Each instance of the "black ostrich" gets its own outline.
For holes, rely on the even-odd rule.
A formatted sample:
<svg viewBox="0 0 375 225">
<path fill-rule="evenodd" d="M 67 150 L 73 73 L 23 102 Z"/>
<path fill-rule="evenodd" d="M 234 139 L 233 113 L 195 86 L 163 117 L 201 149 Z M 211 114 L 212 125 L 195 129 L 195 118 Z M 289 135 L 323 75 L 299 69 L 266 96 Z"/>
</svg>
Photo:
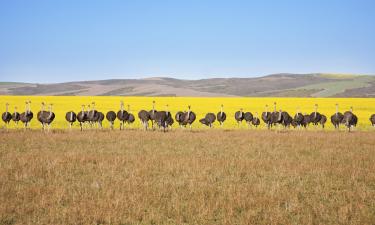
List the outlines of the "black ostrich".
<svg viewBox="0 0 375 225">
<path fill-rule="evenodd" d="M 327 117 L 323 114 L 321 114 L 321 120 L 319 122 L 323 129 L 325 128 L 325 124 L 327 121 Z"/>
<path fill-rule="evenodd" d="M 295 127 L 298 127 L 299 128 L 303 126 L 304 120 L 304 115 L 299 111 L 301 110 L 297 109 L 297 113 L 295 115 L 293 119 L 293 124 L 291 124 Z"/>
<path fill-rule="evenodd" d="M 246 122 L 248 126 L 249 127 L 250 127 L 253 119 L 254 118 L 252 113 L 250 112 L 245 112 L 243 118 L 244 116 L 244 119 Z"/>
<path fill-rule="evenodd" d="M 317 111 L 318 109 L 318 104 L 315 104 L 315 108 L 314 113 L 313 111 L 310 115 L 310 123 L 312 123 L 314 125 L 318 125 L 320 122 L 322 118 L 322 115 Z"/>
<path fill-rule="evenodd" d="M 311 122 L 310 117 L 310 115 L 306 114 L 304 114 L 304 118 L 302 126 L 303 125 L 306 129 L 308 127 Z"/>
<path fill-rule="evenodd" d="M 18 125 L 18 123 L 20 120 L 20 113 L 17 112 L 17 107 L 14 108 L 14 113 L 12 115 L 12 120 L 16 123 L 14 124 Z"/>
<path fill-rule="evenodd" d="M 48 112 L 44 111 L 40 116 L 41 116 L 41 120 L 43 125 L 43 129 L 45 129 L 46 125 L 48 129 L 49 132 L 51 125 L 51 124 L 53 121 L 55 117 L 55 113 L 53 113 L 53 108 L 52 110 L 53 104 L 50 104 L 49 106 L 49 110 Z"/>
<path fill-rule="evenodd" d="M 109 111 L 108 113 L 107 111 L 106 118 L 109 122 L 110 123 L 110 127 L 113 131 L 114 127 L 114 122 L 116 119 L 116 113 L 113 111 Z"/>
<path fill-rule="evenodd" d="M 25 110 L 25 112 L 21 113 L 20 116 L 20 120 L 24 125 L 25 129 L 30 128 L 30 124 L 33 117 L 33 112 L 31 110 L 31 101 L 26 101 Z"/>
<path fill-rule="evenodd" d="M 234 115 L 236 122 L 237 120 L 238 127 L 240 126 L 240 122 L 241 124 L 244 118 L 244 115 L 242 107 L 239 111 L 235 112 L 235 115 Z"/>
<path fill-rule="evenodd" d="M 98 125 L 101 130 L 103 127 L 103 121 L 105 117 L 103 112 L 98 111 L 98 115 L 96 119 L 95 117 L 95 121 Z"/>
<path fill-rule="evenodd" d="M 125 121 L 129 124 L 133 124 L 135 120 L 135 116 L 131 113 L 130 109 L 130 105 L 128 105 L 128 113 L 129 115 L 127 120 Z"/>
<path fill-rule="evenodd" d="M 138 117 L 140 120 L 144 129 L 147 130 L 148 126 L 148 121 L 150 120 L 150 116 L 149 112 L 148 112 L 145 110 L 141 110 L 140 112 L 139 110 Z"/>
<path fill-rule="evenodd" d="M 281 109 L 280 112 L 282 119 L 281 123 L 284 127 L 285 128 L 286 128 L 290 127 L 291 123 L 292 125 L 293 119 L 288 112 L 284 111 L 281 112 Z"/>
<path fill-rule="evenodd" d="M 167 125 L 170 129 L 172 129 L 172 126 L 174 122 L 174 120 L 171 114 L 170 113 L 170 117 L 169 115 L 166 121 Z"/>
<path fill-rule="evenodd" d="M 185 112 L 179 111 L 178 111 L 175 116 L 176 123 L 177 122 L 178 122 L 180 127 L 184 126 L 183 125 L 184 117 Z"/>
<path fill-rule="evenodd" d="M 274 125 L 274 126 L 278 124 L 282 124 L 283 120 L 282 115 L 282 110 L 277 111 L 277 104 L 278 103 L 274 102 L 274 110 L 271 114 L 271 124 Z"/>
<path fill-rule="evenodd" d="M 149 112 L 149 113 L 151 124 L 152 129 L 154 129 L 154 124 L 156 120 L 156 116 L 155 118 L 157 111 L 156 109 L 155 111 L 155 101 L 153 101 L 152 104 L 152 108 Z"/>
<path fill-rule="evenodd" d="M 252 120 L 252 125 L 256 127 L 257 128 L 260 124 L 260 120 L 258 116 L 258 114 L 256 111 L 255 115 Z"/>
<path fill-rule="evenodd" d="M 190 130 L 192 129 L 192 125 L 193 123 L 196 119 L 196 115 L 192 110 L 191 112 L 191 107 L 192 106 L 188 105 L 188 111 L 184 113 L 183 117 L 183 121 L 182 123 L 184 126 L 189 125 Z"/>
<path fill-rule="evenodd" d="M 6 110 L 2 115 L 2 119 L 5 124 L 5 127 L 8 128 L 10 120 L 12 119 L 12 116 L 10 112 L 9 114 L 8 108 L 9 104 L 8 103 L 4 104 L 6 105 Z"/>
<path fill-rule="evenodd" d="M 71 111 L 70 111 L 66 113 L 65 117 L 66 121 L 69 123 L 69 127 L 71 130 L 74 123 L 77 119 L 77 116 L 75 112 Z"/>
<path fill-rule="evenodd" d="M 334 113 L 331 117 L 331 123 L 334 125 L 335 129 L 339 129 L 340 124 L 343 122 L 344 115 L 343 114 L 339 112 L 339 106 L 340 105 L 336 104 L 336 110 L 335 115 Z"/>
<path fill-rule="evenodd" d="M 223 110 L 223 105 L 221 105 L 221 108 L 219 113 L 218 111 L 216 118 L 217 116 L 217 121 L 219 122 L 221 127 L 222 127 L 224 122 L 225 122 L 226 118 L 226 115 L 224 111 Z"/>
<path fill-rule="evenodd" d="M 265 124 L 266 124 L 268 129 L 270 129 L 272 125 L 271 120 L 271 114 L 268 109 L 268 105 L 265 105 L 265 112 L 262 113 L 262 119 Z"/>
<path fill-rule="evenodd" d="M 205 125 L 210 127 L 211 129 L 212 127 L 212 126 L 216 119 L 216 117 L 214 113 L 207 113 L 204 118 L 203 118 L 198 121 Z"/>
<path fill-rule="evenodd" d="M 165 132 L 168 127 L 168 122 L 170 119 L 168 118 L 173 116 L 171 114 L 168 110 L 168 105 L 166 105 L 166 110 L 164 111 L 160 111 L 156 112 L 155 116 L 155 120 L 159 128 L 163 128 L 163 132 Z"/>
<path fill-rule="evenodd" d="M 372 126 L 375 127 L 375 114 L 372 114 L 369 119 L 371 123 Z"/>
<path fill-rule="evenodd" d="M 87 115 L 87 111 L 85 111 L 85 105 L 82 105 L 82 109 L 77 115 L 77 119 L 80 125 L 80 129 L 82 132 L 84 124 L 88 121 Z"/>
<path fill-rule="evenodd" d="M 100 121 L 100 116 L 101 116 L 99 112 L 95 109 L 95 102 L 92 102 L 92 107 L 90 110 L 90 105 L 88 105 L 87 119 L 90 124 L 91 129 L 95 123 L 96 124 L 100 126 L 99 119 Z"/>
<path fill-rule="evenodd" d="M 119 119 L 120 123 L 120 130 L 124 129 L 125 127 L 125 123 L 128 119 L 129 117 L 129 113 L 125 110 L 124 109 L 124 104 L 122 100 L 120 103 L 120 109 L 117 113 L 117 118 Z"/>
<path fill-rule="evenodd" d="M 353 113 L 353 107 L 350 107 L 350 111 L 346 111 L 344 114 L 343 122 L 348 129 L 349 133 L 354 127 L 356 127 L 358 120 L 357 116 Z"/>
<path fill-rule="evenodd" d="M 43 117 L 47 116 L 43 114 L 47 114 L 49 112 L 45 111 L 44 107 L 45 109 L 45 104 L 43 101 L 41 104 L 41 109 L 37 114 L 37 119 L 40 123 L 42 127 L 42 129 L 43 131 L 45 127 L 45 123 L 43 121 Z"/>
</svg>

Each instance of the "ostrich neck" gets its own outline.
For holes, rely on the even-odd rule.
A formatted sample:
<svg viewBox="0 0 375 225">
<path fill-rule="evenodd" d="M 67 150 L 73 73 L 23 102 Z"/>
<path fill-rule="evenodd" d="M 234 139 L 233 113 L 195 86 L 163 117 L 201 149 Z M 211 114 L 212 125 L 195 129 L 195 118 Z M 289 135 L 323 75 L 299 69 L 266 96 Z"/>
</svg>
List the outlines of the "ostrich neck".
<svg viewBox="0 0 375 225">
<path fill-rule="evenodd" d="M 8 105 L 6 105 L 6 113 L 8 113 Z"/>
<path fill-rule="evenodd" d="M 70 116 L 70 120 L 73 120 L 73 113 L 71 111 Z"/>
</svg>

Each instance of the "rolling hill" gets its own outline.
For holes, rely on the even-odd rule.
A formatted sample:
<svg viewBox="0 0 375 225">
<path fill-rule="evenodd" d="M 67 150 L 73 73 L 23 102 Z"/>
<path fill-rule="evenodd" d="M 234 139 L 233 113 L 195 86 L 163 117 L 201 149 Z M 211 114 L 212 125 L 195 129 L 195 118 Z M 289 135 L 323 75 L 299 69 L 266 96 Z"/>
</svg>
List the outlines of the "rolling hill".
<svg viewBox="0 0 375 225">
<path fill-rule="evenodd" d="M 234 96 L 255 96 L 299 97 L 375 97 L 375 76 L 363 75 L 355 75 L 323 74 L 318 73 L 314 74 L 277 74 L 253 78 L 218 78 L 195 80 L 185 80 L 170 78 L 160 77 L 141 79 L 118 79 L 47 84 L 4 82 L 0 82 L 0 95 L 65 95 L 69 96 L 73 95 L 134 96 L 225 96 L 229 97 Z"/>
</svg>

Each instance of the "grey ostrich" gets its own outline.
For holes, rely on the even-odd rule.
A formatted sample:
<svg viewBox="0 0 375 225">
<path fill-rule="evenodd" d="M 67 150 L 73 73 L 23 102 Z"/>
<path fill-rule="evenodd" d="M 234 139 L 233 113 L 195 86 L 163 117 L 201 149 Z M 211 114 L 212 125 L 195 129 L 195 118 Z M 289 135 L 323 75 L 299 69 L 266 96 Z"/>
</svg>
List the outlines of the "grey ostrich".
<svg viewBox="0 0 375 225">
<path fill-rule="evenodd" d="M 204 125 L 209 126 L 211 128 L 212 128 L 214 121 L 215 123 L 216 117 L 214 113 L 207 113 L 204 118 L 203 118 L 198 121 Z"/>
<path fill-rule="evenodd" d="M 299 108 L 297 108 L 297 111 L 293 119 L 294 126 L 299 128 L 303 126 L 304 119 L 304 115 L 301 113 Z"/>
<path fill-rule="evenodd" d="M 372 114 L 369 119 L 371 123 L 372 126 L 375 127 L 375 114 Z"/>
<path fill-rule="evenodd" d="M 30 100 L 25 102 L 25 112 L 21 113 L 20 118 L 21 121 L 24 125 L 25 129 L 30 128 L 30 124 L 32 119 L 33 119 L 33 112 L 31 110 L 31 102 Z"/>
<path fill-rule="evenodd" d="M 128 105 L 128 113 L 129 115 L 127 120 L 125 121 L 129 124 L 133 124 L 135 120 L 135 118 L 133 114 L 132 114 L 130 109 L 130 105 Z"/>
<path fill-rule="evenodd" d="M 50 104 L 49 106 L 49 110 L 47 113 L 45 110 L 45 112 L 41 114 L 41 118 L 43 126 L 43 128 L 44 130 L 46 126 L 48 130 L 49 131 L 51 127 L 51 123 L 54 121 L 55 115 L 53 111 L 53 104 Z"/>
<path fill-rule="evenodd" d="M 222 127 L 224 122 L 225 122 L 226 118 L 226 115 L 224 111 L 223 110 L 223 105 L 222 103 L 220 110 L 220 112 L 218 112 L 216 118 L 217 116 L 217 121 L 218 121 L 221 127 Z"/>
<path fill-rule="evenodd" d="M 75 112 L 71 111 L 70 111 L 66 113 L 65 118 L 69 125 L 69 127 L 71 130 L 74 123 L 77 119 L 77 116 Z"/>
<path fill-rule="evenodd" d="M 260 124 L 260 120 L 258 116 L 258 114 L 256 111 L 255 115 L 252 120 L 252 125 L 256 127 L 257 128 Z"/>
<path fill-rule="evenodd" d="M 334 113 L 331 117 L 331 123 L 334 125 L 335 129 L 339 129 L 340 124 L 343 122 L 344 115 L 343 114 L 339 112 L 339 106 L 337 102 L 336 104 L 336 110 L 335 115 Z"/>
<path fill-rule="evenodd" d="M 314 125 L 318 125 L 320 122 L 322 118 L 321 114 L 317 111 L 318 109 L 318 104 L 313 105 L 315 106 L 314 109 L 314 113 L 313 111 L 310 115 L 310 123 L 312 123 Z"/>
<path fill-rule="evenodd" d="M 148 128 L 148 121 L 150 120 L 150 116 L 149 112 L 146 111 L 146 110 L 142 110 L 138 112 L 138 117 L 140 120 L 144 129 L 147 130 Z"/>
<path fill-rule="evenodd" d="M 83 131 L 84 124 L 88 121 L 87 114 L 87 112 L 85 110 L 85 105 L 80 106 L 82 107 L 81 111 L 77 114 L 77 119 L 80 125 L 80 130 Z"/>
<path fill-rule="evenodd" d="M 245 112 L 243 118 L 244 116 L 244 119 L 246 122 L 249 128 L 251 127 L 252 122 L 253 118 L 254 118 L 252 113 L 250 112 Z"/>
<path fill-rule="evenodd" d="M 14 111 L 12 115 L 12 121 L 14 121 L 17 127 L 19 120 L 20 122 L 20 113 L 18 113 L 17 108 L 18 107 L 14 107 Z"/>
<path fill-rule="evenodd" d="M 155 120 L 159 128 L 163 128 L 163 132 L 165 132 L 168 127 L 168 121 L 170 116 L 171 118 L 171 114 L 168 109 L 168 105 L 166 105 L 166 110 L 164 111 L 157 111 L 155 115 Z"/>
<path fill-rule="evenodd" d="M 113 111 L 109 111 L 108 113 L 107 111 L 106 118 L 109 122 L 110 123 L 110 127 L 113 131 L 114 127 L 114 123 L 116 119 L 116 113 Z"/>
<path fill-rule="evenodd" d="M 11 114 L 8 110 L 9 103 L 8 105 L 8 103 L 4 104 L 6 105 L 6 109 L 4 113 L 2 115 L 2 119 L 5 124 L 6 129 L 8 128 L 10 120 L 12 119 L 12 115 Z"/>
<path fill-rule="evenodd" d="M 349 133 L 354 127 L 356 127 L 358 120 L 357 116 L 353 113 L 353 107 L 350 107 L 350 110 L 345 112 L 344 115 L 343 122 L 348 129 Z"/>
<path fill-rule="evenodd" d="M 236 122 L 237 120 L 238 127 L 239 127 L 241 122 L 243 121 L 244 117 L 243 109 L 242 108 L 238 111 L 234 113 L 236 114 L 234 115 Z"/>
<path fill-rule="evenodd" d="M 120 109 L 117 113 L 117 117 L 120 122 L 120 130 L 124 129 L 125 125 L 125 123 L 128 119 L 129 117 L 129 113 L 125 110 L 124 109 L 124 103 L 122 100 L 120 103 Z"/>
<path fill-rule="evenodd" d="M 155 110 L 155 101 L 152 101 L 152 108 L 149 112 L 149 113 L 151 124 L 152 129 L 154 129 L 154 124 L 156 120 L 155 115 L 156 117 L 157 110 Z"/>
<path fill-rule="evenodd" d="M 265 112 L 262 113 L 262 119 L 265 124 L 266 124 L 268 129 L 270 129 L 272 125 L 271 120 L 271 114 L 268 109 L 268 105 L 266 103 L 265 108 Z"/>
</svg>

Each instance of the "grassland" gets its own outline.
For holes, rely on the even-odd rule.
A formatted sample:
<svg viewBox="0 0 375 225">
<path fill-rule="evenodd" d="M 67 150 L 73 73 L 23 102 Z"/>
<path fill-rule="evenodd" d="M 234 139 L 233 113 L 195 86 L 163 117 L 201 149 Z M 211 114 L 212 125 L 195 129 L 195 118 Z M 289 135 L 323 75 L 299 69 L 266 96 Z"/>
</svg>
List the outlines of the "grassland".
<svg viewBox="0 0 375 225">
<path fill-rule="evenodd" d="M 375 220 L 375 132 L 331 132 L 315 131 L 311 132 L 291 131 L 280 132 L 270 131 L 219 130 L 197 130 L 192 132 L 177 130 L 165 134 L 155 131 L 142 132 L 138 130 L 114 131 L 55 131 L 48 133 L 37 131 L 2 131 L 0 135 L 0 224 L 372 224 Z"/>
<path fill-rule="evenodd" d="M 359 118 L 358 130 L 368 130 L 370 125 L 369 118 L 371 114 L 375 113 L 375 98 L 273 98 L 234 98 L 230 97 L 226 98 L 196 97 L 119 97 L 97 96 L 78 97 L 73 96 L 0 96 L 0 110 L 5 112 L 5 102 L 9 103 L 10 111 L 13 112 L 14 105 L 18 107 L 19 111 L 24 111 L 24 102 L 31 99 L 32 105 L 32 111 L 36 114 L 40 109 L 41 102 L 54 103 L 54 111 L 56 114 L 56 118 L 52 125 L 53 128 L 63 129 L 68 127 L 65 117 L 65 112 L 72 110 L 79 113 L 82 104 L 87 105 L 94 101 L 96 102 L 96 109 L 105 113 L 110 110 L 118 111 L 121 99 L 126 105 L 130 105 L 131 112 L 137 117 L 137 113 L 142 109 L 150 110 L 152 106 L 152 101 L 156 100 L 156 110 L 164 110 L 167 103 L 173 115 L 178 111 L 182 110 L 187 110 L 187 105 L 191 105 L 198 118 L 203 118 L 207 112 L 219 112 L 221 104 L 224 104 L 224 111 L 228 114 L 228 119 L 224 125 L 224 129 L 231 129 L 238 128 L 234 119 L 234 113 L 242 108 L 246 111 L 251 111 L 253 114 L 258 113 L 260 115 L 265 109 L 266 104 L 271 105 L 269 110 L 273 110 L 273 103 L 278 102 L 278 109 L 286 110 L 293 116 L 298 108 L 304 113 L 311 113 L 314 109 L 315 102 L 319 105 L 318 111 L 324 114 L 329 118 L 335 111 L 335 104 L 339 103 L 341 112 L 349 110 L 350 106 L 354 106 L 354 112 Z M 41 128 L 35 117 L 31 124 L 31 128 Z M 138 117 L 136 121 L 132 126 L 134 128 L 141 127 Z M 203 127 L 197 120 L 193 125 L 194 129 Z M 333 129 L 333 127 L 328 120 L 327 125 L 328 130 Z M 109 125 L 106 120 L 103 126 L 108 129 Z M 114 127 L 119 128 L 119 123 L 117 120 Z M 74 127 L 78 129 L 79 125 L 76 123 Z M 10 127 L 15 128 L 16 126 L 12 123 Z M 179 127 L 175 122 L 174 127 Z M 248 128 L 244 124 L 243 129 Z"/>
</svg>

